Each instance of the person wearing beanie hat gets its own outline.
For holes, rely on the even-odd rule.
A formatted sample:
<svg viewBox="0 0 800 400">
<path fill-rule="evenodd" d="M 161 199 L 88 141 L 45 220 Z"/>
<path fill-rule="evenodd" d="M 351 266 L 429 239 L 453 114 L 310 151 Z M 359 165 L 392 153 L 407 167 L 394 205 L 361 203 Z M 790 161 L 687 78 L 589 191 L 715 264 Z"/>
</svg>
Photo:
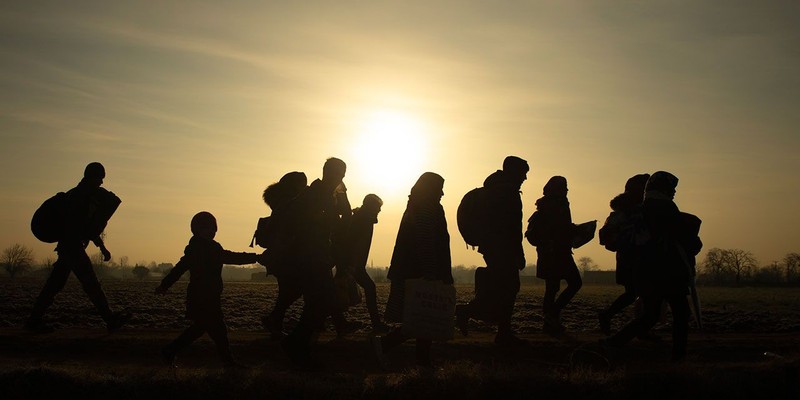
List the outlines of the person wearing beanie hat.
<svg viewBox="0 0 800 400">
<path fill-rule="evenodd" d="M 231 353 L 227 335 L 227 330 L 221 305 L 221 297 L 223 286 L 221 274 L 224 264 L 255 264 L 260 256 L 254 253 L 237 253 L 226 250 L 214 240 L 217 230 L 217 222 L 215 217 L 206 210 L 195 214 L 190 223 L 190 228 L 193 235 L 185 249 L 184 254 L 178 262 L 167 274 L 155 290 L 155 294 L 164 294 L 187 270 L 190 274 L 186 298 L 186 318 L 192 321 L 191 325 L 187 328 L 174 340 L 162 349 L 161 354 L 165 362 L 174 367 L 177 354 L 203 335 L 207 333 L 215 343 L 219 355 L 227 368 L 239 366 L 234 360 Z"/>
<path fill-rule="evenodd" d="M 63 288 L 71 272 L 73 272 L 104 321 L 110 333 L 119 330 L 131 317 L 131 312 L 113 312 L 109 306 L 106 296 L 96 276 L 91 260 L 87 254 L 86 248 L 91 241 L 101 250 L 104 261 L 111 261 L 111 255 L 101 236 L 109 220 L 121 202 L 118 197 L 101 186 L 105 177 L 105 169 L 100 162 L 92 162 L 85 167 L 83 177 L 76 187 L 66 192 L 66 201 L 64 205 L 62 229 L 56 249 L 58 257 L 46 282 L 35 302 L 30 315 L 24 326 L 25 330 L 36 333 L 50 333 L 54 328 L 44 323 L 43 316 L 53 302 L 55 297 Z"/>
<path fill-rule="evenodd" d="M 525 268 L 525 258 L 522 243 L 522 203 L 520 190 L 530 168 L 526 161 L 516 156 L 507 156 L 503 162 L 503 169 L 493 173 L 486 178 L 483 185 L 485 216 L 483 239 L 478 246 L 478 252 L 482 254 L 487 266 L 476 271 L 475 296 L 468 304 L 457 305 L 456 318 L 457 325 L 462 334 L 467 335 L 470 317 L 497 325 L 496 345 L 512 347 L 524 345 L 525 341 L 517 337 L 512 330 L 511 322 L 515 300 L 520 288 L 519 271 Z"/>
<path fill-rule="evenodd" d="M 566 178 L 559 176 L 554 176 L 548 180 L 543 189 L 544 196 L 535 201 L 537 210 L 529 220 L 529 227 L 526 236 L 531 244 L 536 246 L 537 253 L 536 276 L 541 279 L 545 280 L 545 291 L 542 305 L 544 317 L 543 332 L 557 336 L 562 335 L 565 329 L 561 322 L 561 312 L 582 287 L 582 278 L 572 255 L 572 245 L 576 230 L 576 226 L 572 221 L 567 195 L 568 191 Z M 531 232 L 534 220 L 540 239 L 534 241 Z M 567 287 L 556 297 L 560 289 L 560 280 L 567 281 Z"/>
<path fill-rule="evenodd" d="M 603 343 L 615 347 L 623 346 L 635 337 L 644 334 L 652 328 L 660 318 L 663 301 L 669 303 L 672 315 L 672 359 L 678 362 L 686 357 L 688 335 L 688 324 L 690 312 L 687 297 L 694 274 L 694 258 L 703 246 L 699 236 L 700 218 L 681 212 L 673 200 L 678 182 L 678 178 L 669 172 L 659 171 L 651 175 L 645 187 L 645 194 L 642 209 L 644 224 L 649 234 L 649 238 L 641 247 L 641 262 L 635 264 L 633 274 L 636 294 L 641 297 L 644 312 Z"/>
<path fill-rule="evenodd" d="M 616 252 L 616 270 L 615 275 L 616 283 L 624 287 L 625 291 L 606 309 L 599 313 L 599 323 L 601 331 L 606 335 L 610 335 L 611 325 L 611 319 L 627 307 L 635 302 L 637 297 L 635 293 L 633 278 L 633 271 L 636 265 L 640 260 L 640 251 L 638 247 L 619 243 L 626 239 L 619 237 L 628 234 L 619 231 L 634 229 L 638 221 L 642 219 L 641 205 L 644 199 L 645 186 L 650 176 L 649 174 L 638 174 L 628 179 L 625 185 L 624 192 L 613 198 L 609 203 L 612 211 L 606 220 L 604 226 L 599 230 L 600 242 L 608 249 Z"/>
</svg>

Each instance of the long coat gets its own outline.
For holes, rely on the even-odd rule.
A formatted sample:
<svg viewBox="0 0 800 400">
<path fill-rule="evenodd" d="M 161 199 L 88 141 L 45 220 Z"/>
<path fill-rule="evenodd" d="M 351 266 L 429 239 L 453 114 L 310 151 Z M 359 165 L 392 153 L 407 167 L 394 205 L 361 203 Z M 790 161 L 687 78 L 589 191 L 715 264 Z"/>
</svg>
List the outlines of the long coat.
<svg viewBox="0 0 800 400">
<path fill-rule="evenodd" d="M 540 214 L 540 222 L 543 226 L 543 243 L 537 246 L 537 252 L 536 277 L 543 279 L 565 279 L 577 272 L 577 266 L 572 256 L 572 243 L 575 233 L 575 226 L 572 222 L 568 201 L 564 198 L 545 196 L 536 201 L 537 210 Z"/>
<path fill-rule="evenodd" d="M 410 200 L 401 221 L 387 277 L 391 280 L 390 294 L 386 309 L 385 317 L 388 321 L 397 322 L 402 322 L 402 314 L 404 299 L 405 279 L 424 278 L 434 280 L 440 280 L 448 284 L 453 284 L 451 268 L 450 239 L 443 207 L 437 202 L 426 202 Z"/>
</svg>

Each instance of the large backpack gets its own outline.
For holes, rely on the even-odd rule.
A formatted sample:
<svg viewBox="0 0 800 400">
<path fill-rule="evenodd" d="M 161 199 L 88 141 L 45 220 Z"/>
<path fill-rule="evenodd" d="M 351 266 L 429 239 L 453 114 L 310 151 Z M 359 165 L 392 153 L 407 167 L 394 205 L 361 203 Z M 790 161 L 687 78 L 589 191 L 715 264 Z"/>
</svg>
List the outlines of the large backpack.
<svg viewBox="0 0 800 400">
<path fill-rule="evenodd" d="M 64 192 L 60 192 L 43 202 L 33 215 L 31 222 L 31 230 L 35 237 L 41 241 L 47 243 L 54 243 L 60 240 L 64 231 L 67 204 L 69 196 Z"/>
<path fill-rule="evenodd" d="M 598 233 L 600 244 L 604 246 L 607 250 L 614 251 L 631 249 L 645 244 L 651 237 L 648 229 L 645 223 L 641 207 L 640 206 L 628 213 L 614 211 L 609 215 L 604 224 Z"/>
<path fill-rule="evenodd" d="M 457 225 L 460 233 L 467 245 L 475 247 L 481 245 L 485 240 L 487 220 L 488 219 L 487 208 L 486 189 L 482 187 L 471 190 L 464 195 L 457 209 Z"/>
</svg>

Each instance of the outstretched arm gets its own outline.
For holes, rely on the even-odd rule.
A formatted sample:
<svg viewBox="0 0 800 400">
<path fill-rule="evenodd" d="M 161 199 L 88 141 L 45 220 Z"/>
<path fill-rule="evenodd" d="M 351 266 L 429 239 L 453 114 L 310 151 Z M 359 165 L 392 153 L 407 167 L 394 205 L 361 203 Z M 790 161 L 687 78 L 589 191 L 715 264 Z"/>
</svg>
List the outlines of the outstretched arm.
<svg viewBox="0 0 800 400">
<path fill-rule="evenodd" d="M 223 250 L 223 254 L 222 258 L 223 264 L 241 265 L 246 264 L 253 264 L 259 261 L 260 255 L 255 253 L 235 252 Z"/>
<path fill-rule="evenodd" d="M 184 255 L 162 280 L 159 286 L 155 290 L 155 294 L 162 294 L 166 292 L 185 272 L 189 270 L 191 266 L 196 264 L 196 255 L 190 251 L 188 245 Z"/>
</svg>

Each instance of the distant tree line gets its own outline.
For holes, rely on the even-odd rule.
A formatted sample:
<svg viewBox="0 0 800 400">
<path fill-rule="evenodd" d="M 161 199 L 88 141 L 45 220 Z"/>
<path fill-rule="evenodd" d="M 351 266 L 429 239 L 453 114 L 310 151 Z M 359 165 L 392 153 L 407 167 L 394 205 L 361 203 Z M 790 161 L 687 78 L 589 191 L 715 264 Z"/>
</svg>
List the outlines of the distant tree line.
<svg viewBox="0 0 800 400">
<path fill-rule="evenodd" d="M 800 286 L 800 253 L 788 253 L 780 262 L 776 261 L 766 265 L 760 265 L 751 252 L 740 249 L 729 249 L 711 248 L 707 252 L 705 257 L 699 265 L 697 279 L 698 283 L 709 285 L 785 285 Z"/>
<path fill-rule="evenodd" d="M 731 249 L 711 248 L 697 264 L 697 280 L 699 284 L 736 286 L 743 285 L 777 285 L 800 286 L 800 253 L 787 253 L 782 260 L 765 265 L 760 265 L 752 253 L 741 249 Z M 161 263 L 141 261 L 130 265 L 128 256 L 123 256 L 109 262 L 104 262 L 99 252 L 90 256 L 98 277 L 109 279 L 159 279 L 173 267 L 173 263 Z M 36 263 L 32 248 L 19 244 L 14 244 L 2 250 L 0 254 L 0 271 L 4 271 L 11 279 L 23 275 L 46 277 L 52 268 L 53 258 L 47 257 Z M 254 268 L 232 266 L 225 266 L 222 279 L 245 281 L 251 280 Z M 475 266 L 455 265 L 452 271 L 455 282 L 459 284 L 474 284 Z M 367 273 L 378 283 L 387 282 L 388 267 L 380 267 L 368 266 Z M 582 273 L 599 269 L 590 257 L 583 257 L 577 262 Z M 529 264 L 521 273 L 522 277 L 535 275 L 535 264 Z"/>
</svg>

